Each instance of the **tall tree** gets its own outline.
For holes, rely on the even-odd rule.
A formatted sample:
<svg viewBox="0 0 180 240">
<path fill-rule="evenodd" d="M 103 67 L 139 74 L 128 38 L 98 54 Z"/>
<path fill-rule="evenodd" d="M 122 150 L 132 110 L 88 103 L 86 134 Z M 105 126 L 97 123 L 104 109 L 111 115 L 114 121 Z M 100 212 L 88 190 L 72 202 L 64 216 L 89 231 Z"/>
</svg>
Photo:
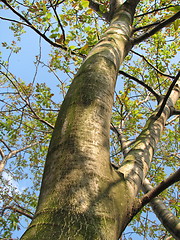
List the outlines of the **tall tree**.
<svg viewBox="0 0 180 240">
<path fill-rule="evenodd" d="M 2 100 L 9 112 L 2 129 L 10 135 L 6 140 L 3 136 L 1 141 L 8 154 L 1 150 L 1 172 L 5 167 L 8 160 L 19 152 L 32 148 L 36 149 L 37 145 L 43 146 L 50 134 L 47 129 L 54 129 L 52 134 L 45 165 L 39 199 L 35 213 L 32 214 L 20 206 L 8 206 L 11 200 L 6 200 L 3 209 L 3 213 L 8 209 L 28 216 L 32 221 L 21 239 L 118 239 L 136 214 L 150 201 L 156 214 L 165 227 L 175 239 L 180 239 L 180 221 L 166 209 L 160 199 L 155 199 L 161 192 L 179 181 L 180 173 L 177 169 L 178 149 L 178 138 L 177 121 L 180 91 L 180 84 L 178 67 L 172 59 L 178 48 L 177 39 L 180 11 L 176 1 L 170 2 L 151 3 L 147 6 L 145 1 L 135 0 L 128 0 L 124 2 L 116 0 L 99 2 L 83 0 L 70 2 L 60 1 L 48 1 L 18 2 L 4 1 L 2 6 L 9 9 L 19 17 L 23 22 L 2 17 L 3 20 L 13 21 L 12 29 L 17 35 L 23 33 L 17 27 L 28 26 L 54 47 L 62 50 L 54 49 L 48 69 L 56 74 L 56 69 L 65 70 L 69 75 L 71 59 L 78 65 L 83 58 L 79 71 L 75 74 L 66 95 L 64 84 L 60 79 L 61 91 L 65 96 L 59 111 L 55 126 L 51 118 L 55 115 L 52 108 L 59 105 L 52 100 L 51 90 L 44 85 L 37 83 L 36 87 L 32 84 L 27 85 L 17 80 L 9 70 L 9 65 L 3 61 L 2 79 L 3 84 L 9 82 L 9 86 L 16 91 L 17 96 L 11 95 L 11 104 Z M 172 156 L 176 171 L 153 189 L 146 178 L 147 174 L 157 183 L 161 181 L 170 164 L 163 161 Z M 35 142 L 35 134 L 25 128 L 26 115 L 34 120 L 29 123 L 29 128 L 33 129 L 36 122 L 43 135 Z M 124 85 L 124 91 L 115 92 L 116 82 L 119 74 L 125 78 Z M 19 145 L 18 138 L 19 132 L 26 140 L 26 145 L 13 151 L 10 146 L 15 143 Z M 172 135 L 172 126 L 164 130 L 169 118 L 175 116 L 168 124 L 175 124 L 175 131 Z M 15 109 L 22 112 L 21 116 L 11 113 L 17 103 L 22 106 Z M 162 135 L 165 130 L 167 135 L 174 142 L 170 147 L 166 138 Z M 48 115 L 42 111 L 42 106 L 50 109 Z M 23 127 L 16 128 L 16 121 L 23 122 Z M 154 173 L 158 162 L 159 173 L 154 177 Z M 165 145 L 160 146 L 159 141 L 162 136 Z M 104 20 L 107 24 L 97 23 L 99 18 Z M 131 65 L 132 61 L 136 61 L 138 55 L 141 60 Z M 37 57 L 36 66 L 41 63 L 41 59 Z M 139 52 L 131 50 L 139 45 Z M 54 28 L 53 15 L 57 19 Z M 155 150 L 159 145 L 159 150 L 155 155 Z M 97 28 L 102 28 L 100 35 Z M 57 13 L 60 8 L 63 14 Z M 2 193 L 7 195 L 8 189 Z M 171 187 L 167 195 L 173 191 Z M 142 195 L 141 188 L 146 194 Z M 124 65 L 119 69 L 124 60 Z M 144 123 L 144 128 L 139 127 Z M 177 200 L 170 198 L 172 202 Z M 36 155 L 32 153 L 31 158 Z M 28 11 L 24 11 L 28 6 Z M 163 169 L 160 168 L 163 163 Z"/>
</svg>

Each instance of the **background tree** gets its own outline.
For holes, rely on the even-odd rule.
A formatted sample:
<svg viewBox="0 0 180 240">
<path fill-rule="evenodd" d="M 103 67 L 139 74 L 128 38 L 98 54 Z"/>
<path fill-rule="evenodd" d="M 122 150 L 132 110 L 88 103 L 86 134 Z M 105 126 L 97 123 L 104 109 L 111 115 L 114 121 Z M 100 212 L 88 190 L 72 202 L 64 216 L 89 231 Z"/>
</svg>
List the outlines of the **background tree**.
<svg viewBox="0 0 180 240">
<path fill-rule="evenodd" d="M 9 53 L 7 60 L 1 60 L 1 159 L 1 174 L 2 217 L 1 224 L 3 228 L 1 233 L 3 238 L 11 237 L 12 232 L 19 227 L 22 220 L 19 216 L 24 216 L 34 220 L 22 239 L 59 239 L 117 239 L 129 223 L 131 232 L 123 235 L 123 239 L 131 239 L 133 231 L 145 238 L 164 239 L 171 233 L 175 239 L 179 239 L 179 221 L 176 217 L 179 213 L 178 203 L 179 157 L 178 143 L 179 139 L 178 111 L 179 103 L 179 74 L 176 54 L 179 46 L 178 42 L 179 8 L 177 1 L 156 2 L 134 1 L 129 0 L 124 3 L 117 1 L 97 1 L 82 1 L 1 1 L 2 12 L 13 12 L 10 17 L 2 15 L 1 20 L 11 22 L 10 28 L 15 34 L 11 44 L 3 40 L 2 45 Z M 39 43 L 39 53 L 35 59 L 35 73 L 31 81 L 23 81 L 13 74 L 10 63 L 14 53 L 19 53 L 20 49 L 17 44 L 28 27 L 42 38 Z M 41 66 L 48 69 L 58 80 L 58 91 L 52 86 L 52 82 L 38 81 L 37 74 Z M 151 201 L 154 210 L 168 231 L 151 219 L 149 206 L 141 208 L 160 193 L 160 198 Z M 38 208 L 34 216 L 48 142 L 54 130 L 48 154 Z M 51 44 L 52 48 L 47 62 L 43 62 L 41 44 L 44 40 Z M 12 179 L 21 183 L 26 178 L 29 186 L 19 192 L 14 184 L 12 186 Z M 144 196 L 140 191 L 141 187 L 145 193 L 151 189 L 147 180 L 142 184 L 146 175 L 156 187 Z M 167 210 L 161 200 L 168 202 L 173 214 Z M 119 73 L 118 84 L 113 98 L 115 82 Z M 175 173 L 169 178 L 158 185 L 169 173 Z M 56 116 L 63 101 L 57 122 L 54 128 Z M 60 91 L 61 97 L 56 98 Z M 119 67 L 123 61 L 120 72 Z M 74 77 L 73 83 L 68 87 Z M 80 66 L 78 73 L 74 75 Z"/>
</svg>

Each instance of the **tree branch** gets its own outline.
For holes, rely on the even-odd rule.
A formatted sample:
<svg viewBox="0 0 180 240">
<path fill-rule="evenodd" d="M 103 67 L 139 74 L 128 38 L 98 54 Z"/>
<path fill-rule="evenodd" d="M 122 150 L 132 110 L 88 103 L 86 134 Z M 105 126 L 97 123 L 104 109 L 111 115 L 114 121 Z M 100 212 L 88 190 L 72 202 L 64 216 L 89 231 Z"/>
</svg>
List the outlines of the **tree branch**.
<svg viewBox="0 0 180 240">
<path fill-rule="evenodd" d="M 180 180 L 180 169 L 178 169 L 175 173 L 170 176 L 165 180 L 160 183 L 159 185 L 154 188 L 151 187 L 149 182 L 146 178 L 142 186 L 143 191 L 146 193 L 142 198 L 138 200 L 137 206 L 134 210 L 132 216 L 132 217 L 136 215 L 147 203 L 150 203 L 155 213 L 164 226 L 172 235 L 176 240 L 179 240 L 180 232 L 180 220 L 172 214 L 162 202 L 162 201 L 157 198 L 156 198 L 160 193 L 173 184 Z"/>
<path fill-rule="evenodd" d="M 179 181 L 180 181 L 180 167 L 176 172 L 171 175 L 166 179 L 164 180 L 154 188 L 149 191 L 140 199 L 141 204 L 140 209 L 148 203 L 154 198 L 156 197 L 163 191 L 173 184 Z"/>
<path fill-rule="evenodd" d="M 32 27 L 31 26 L 23 22 L 22 22 L 15 20 L 7 18 L 1 17 L 0 18 L 2 20 L 13 22 L 24 25 L 28 27 Z"/>
<path fill-rule="evenodd" d="M 8 206 L 6 207 L 2 210 L 2 214 L 0 215 L 3 215 L 6 209 L 7 210 L 8 209 L 13 210 L 13 211 L 25 216 L 31 219 L 33 219 L 33 216 L 25 212 L 24 211 L 19 209 L 12 206 Z"/>
<path fill-rule="evenodd" d="M 175 117 L 170 120 L 166 122 L 166 126 L 170 124 L 176 120 L 176 119 L 180 117 L 177 115 Z M 173 110 L 172 116 L 173 115 L 175 115 Z M 180 115 L 180 112 L 179 113 Z"/>
<path fill-rule="evenodd" d="M 162 20 L 160 21 L 160 20 L 153 23 L 143 26 L 139 27 L 133 29 L 133 33 L 138 31 L 141 30 L 148 28 L 150 28 L 159 24 L 163 21 Z"/>
<path fill-rule="evenodd" d="M 143 41 L 145 40 L 156 33 L 156 32 L 160 31 L 160 30 L 173 22 L 180 17 L 180 11 L 178 12 L 171 17 L 166 20 L 165 20 L 162 22 L 157 26 L 153 28 L 153 29 L 138 37 L 133 40 L 132 39 L 132 44 L 134 45 L 138 44 Z"/>
<path fill-rule="evenodd" d="M 156 116 L 158 119 L 160 117 L 166 104 L 171 93 L 174 87 L 180 76 L 180 71 L 179 71 L 174 79 L 174 80 L 170 86 L 166 95 L 164 98 L 160 108 Z"/>
<path fill-rule="evenodd" d="M 0 147 L 0 154 L 2 158 L 2 160 L 5 156 L 5 155 L 2 149 Z"/>
<path fill-rule="evenodd" d="M 156 98 L 158 102 L 159 102 L 161 98 L 160 99 L 160 95 L 149 86 L 147 84 L 133 76 L 128 74 L 129 73 L 125 73 L 124 71 L 119 71 L 119 74 L 125 75 L 124 76 L 129 78 L 135 81 L 140 84 L 152 93 Z"/>
<path fill-rule="evenodd" d="M 136 139 L 136 141 L 133 146 L 128 153 L 121 164 L 120 168 L 117 171 L 122 174 L 123 174 L 129 188 L 133 189 L 132 193 L 133 193 L 135 197 L 141 187 L 145 177 L 149 169 L 150 164 L 156 147 L 160 139 L 162 133 L 164 129 L 165 124 L 167 120 L 171 115 L 170 108 L 174 106 L 178 100 L 180 96 L 180 84 L 177 84 L 177 87 L 173 89 L 170 96 L 170 100 L 167 104 L 163 111 L 163 113 L 157 120 L 156 115 L 159 109 L 159 105 L 156 109 L 151 115 L 147 121 L 143 129 L 139 135 Z"/>
<path fill-rule="evenodd" d="M 152 13 L 162 11 L 160 10 L 165 10 L 171 7 L 176 7 L 180 5 L 170 5 L 162 8 L 152 10 L 152 11 L 141 14 L 135 16 L 135 18 L 144 16 Z"/>
<path fill-rule="evenodd" d="M 121 146 L 121 150 L 123 154 L 123 156 L 126 156 L 129 150 L 128 149 L 129 146 L 133 144 L 134 141 L 127 141 L 124 136 L 123 137 L 122 130 L 120 129 L 118 130 L 114 125 L 112 122 L 110 128 L 114 133 L 116 133 L 119 143 L 120 141 Z"/>
<path fill-rule="evenodd" d="M 25 147 L 15 150 L 12 151 L 8 154 L 4 156 L 4 157 L 0 162 L 0 174 L 1 174 L 6 164 L 8 159 L 9 159 L 13 156 L 20 152 L 32 147 L 38 144 L 39 143 L 41 142 L 35 142 L 33 143 L 32 143 L 28 145 L 25 146 Z"/>
<path fill-rule="evenodd" d="M 132 50 L 131 51 L 131 52 L 141 57 L 142 59 L 143 57 L 143 60 L 155 70 L 160 74 L 166 77 L 174 79 L 175 77 L 176 76 L 169 75 L 160 71 L 160 70 L 152 65 L 143 55 L 136 52 Z"/>
<path fill-rule="evenodd" d="M 3 139 L 0 139 L 0 140 L 4 145 L 10 152 L 12 151 Z"/>
<path fill-rule="evenodd" d="M 168 230 L 174 238 L 178 240 L 180 235 L 180 220 L 168 210 L 164 203 L 158 198 L 156 197 L 150 201 L 150 204 L 154 212 L 158 218 L 162 223 L 164 227 Z M 146 178 L 142 186 L 142 189 L 144 193 L 148 193 L 153 190 L 153 188 L 150 184 L 150 183 Z"/>
</svg>

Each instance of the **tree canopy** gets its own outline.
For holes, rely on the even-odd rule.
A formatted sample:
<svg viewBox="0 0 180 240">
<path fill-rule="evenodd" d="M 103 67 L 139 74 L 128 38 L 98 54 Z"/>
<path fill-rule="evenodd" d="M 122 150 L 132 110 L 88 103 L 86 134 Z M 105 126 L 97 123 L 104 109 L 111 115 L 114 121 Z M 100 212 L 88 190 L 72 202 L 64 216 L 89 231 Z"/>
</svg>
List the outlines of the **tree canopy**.
<svg viewBox="0 0 180 240">
<path fill-rule="evenodd" d="M 1 94 L 0 103 L 0 141 L 1 203 L 0 238 L 5 239 L 19 236 L 18 231 L 22 232 L 23 224 L 33 218 L 37 206 L 46 156 L 53 130 L 57 131 L 55 125 L 59 110 L 69 89 L 69 95 L 77 94 L 76 98 L 87 106 L 91 105 L 92 100 L 96 94 L 96 89 L 100 89 L 105 86 L 97 82 L 83 86 L 85 92 L 89 91 L 88 98 L 80 99 L 80 90 L 75 87 L 70 88 L 72 81 L 77 78 L 84 70 L 80 67 L 83 63 L 92 65 L 91 71 L 95 71 L 97 62 L 92 63 L 91 54 L 99 49 L 104 38 L 110 39 L 111 30 L 106 31 L 115 21 L 116 10 L 124 3 L 120 1 L 97 0 L 99 1 L 83 0 L 56 1 L 48 0 L 36 1 L 0 1 L 1 14 L 0 22 L 8 28 L 10 38 L 1 34 L 0 77 Z M 120 168 L 122 174 L 126 166 L 125 159 L 129 152 L 137 150 L 136 146 L 144 139 L 152 135 L 152 139 L 146 142 L 153 150 L 147 153 L 145 147 L 141 154 L 146 157 L 153 156 L 146 178 L 137 196 L 138 201 L 135 215 L 122 235 L 122 239 L 178 239 L 180 230 L 174 230 L 178 224 L 178 217 L 180 213 L 179 198 L 179 180 L 180 152 L 179 148 L 180 136 L 180 102 L 175 92 L 180 92 L 178 52 L 180 47 L 179 37 L 180 7 L 177 0 L 150 1 L 142 0 L 136 2 L 133 24 L 127 30 L 125 24 L 122 30 L 130 32 L 128 38 L 124 35 L 117 41 L 128 41 L 121 62 L 121 66 L 117 73 L 110 66 L 115 59 L 111 60 L 114 53 L 109 58 L 109 63 L 102 61 L 101 64 L 108 65 L 117 80 L 114 96 L 110 128 L 109 164 L 115 170 Z M 24 50 L 27 60 L 32 48 L 32 37 L 37 39 L 38 52 L 34 52 L 33 67 L 26 66 L 27 72 L 22 79 L 22 72 L 16 69 L 24 68 L 25 63 L 18 67 L 17 58 Z M 100 134 L 96 128 L 100 114 L 92 109 L 93 121 L 90 130 L 92 135 Z M 156 120 L 165 115 L 164 111 L 168 112 L 163 121 L 164 126 L 155 126 L 153 135 L 149 129 L 152 118 Z M 28 42 L 29 46 L 24 49 L 22 43 L 25 35 L 29 36 Z M 174 220 L 174 225 L 163 219 L 162 212 Z M 80 117 L 75 114 L 67 116 L 75 121 Z M 84 79 L 89 80 L 90 73 L 86 71 Z M 156 136 L 156 130 L 161 133 L 160 142 Z M 82 139 L 86 137 L 81 129 L 79 133 Z M 157 221 L 153 212 L 154 210 L 161 222 Z M 153 188 L 149 195 L 144 194 Z M 113 84 L 109 83 L 109 88 L 113 88 Z M 152 208 L 148 204 L 151 199 Z M 131 0 L 125 2 L 132 4 Z M 61 109 L 66 108 L 65 103 Z M 104 70 L 104 75 L 109 74 Z M 79 78 L 79 86 L 82 80 Z M 107 106 L 109 104 L 107 95 Z M 103 134 L 108 136 L 104 130 Z M 167 104 L 170 110 L 166 109 Z M 96 84 L 95 89 L 92 84 Z M 105 141 L 104 145 L 108 145 Z"/>
</svg>

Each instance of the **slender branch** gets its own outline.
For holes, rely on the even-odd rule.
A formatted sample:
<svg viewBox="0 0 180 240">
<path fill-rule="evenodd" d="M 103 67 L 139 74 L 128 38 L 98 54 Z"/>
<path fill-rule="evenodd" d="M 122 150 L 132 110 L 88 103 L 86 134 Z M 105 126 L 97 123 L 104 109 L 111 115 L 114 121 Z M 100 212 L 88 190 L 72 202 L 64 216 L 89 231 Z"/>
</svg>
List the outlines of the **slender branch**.
<svg viewBox="0 0 180 240">
<path fill-rule="evenodd" d="M 42 56 L 41 45 L 41 36 L 39 39 L 39 53 L 36 57 L 36 62 L 34 63 L 35 65 L 35 70 L 34 75 L 32 81 L 32 86 L 33 86 L 36 79 L 38 73 L 38 69 L 40 64 L 40 60 Z M 29 96 L 30 98 L 30 95 Z"/>
<path fill-rule="evenodd" d="M 7 158 L 13 157 L 11 156 L 15 155 L 20 152 L 32 147 L 40 143 L 41 142 L 35 142 L 33 143 L 32 143 L 28 145 L 26 145 L 26 146 L 16 150 L 11 151 L 7 156 L 9 157 Z"/>
<path fill-rule="evenodd" d="M 152 14 L 150 13 L 158 12 L 162 10 L 165 10 L 171 7 L 176 7 L 180 5 L 170 5 L 162 8 L 156 9 L 155 9 L 151 11 L 141 14 L 135 16 L 135 18 L 144 16 L 145 15 Z"/>
<path fill-rule="evenodd" d="M 173 184 L 179 181 L 180 181 L 180 167 L 176 172 L 171 175 L 166 179 L 164 180 L 154 188 L 147 193 L 140 199 L 141 203 L 140 209 L 141 208 L 151 201 L 152 199 L 156 197 L 163 191 Z"/>
<path fill-rule="evenodd" d="M 4 152 L 0 147 L 0 154 L 3 159 L 5 156 Z"/>
<path fill-rule="evenodd" d="M 56 7 L 63 3 L 65 0 L 63 0 L 59 2 L 59 0 L 57 0 L 54 4 L 55 8 Z"/>
<path fill-rule="evenodd" d="M 33 143 L 32 143 L 28 145 L 25 146 L 25 147 L 15 150 L 12 151 L 8 154 L 4 156 L 4 157 L 0 162 L 0 174 L 1 174 L 6 164 L 8 159 L 9 159 L 13 156 L 20 152 L 32 147 L 38 144 L 39 143 L 41 142 L 35 142 Z"/>
<path fill-rule="evenodd" d="M 170 120 L 166 122 L 166 126 L 170 124 L 176 120 L 176 119 L 180 117 L 177 115 Z M 172 115 L 175 115 L 173 111 Z M 179 113 L 180 115 L 180 112 Z"/>
<path fill-rule="evenodd" d="M 35 128 L 32 127 L 24 123 L 20 123 L 23 125 L 28 128 L 33 130 L 34 131 L 42 133 L 48 133 L 46 134 L 52 133 L 51 129 L 50 131 L 42 130 Z M 2 115 L 6 117 L 7 117 L 7 114 L 4 114 L 2 111 L 1 113 Z M 14 121 L 14 119 L 8 116 L 8 118 Z M 15 121 L 19 122 L 21 121 L 17 120 Z"/>
<path fill-rule="evenodd" d="M 170 86 L 166 95 L 164 98 L 160 108 L 156 116 L 157 118 L 160 117 L 166 104 L 169 97 L 174 87 L 180 76 L 180 71 L 179 71 L 174 79 L 174 80 Z"/>
<path fill-rule="evenodd" d="M 59 25 L 62 31 L 63 38 L 63 42 L 65 42 L 65 32 L 60 20 L 56 10 L 56 6 L 55 8 L 54 5 L 53 5 L 51 0 L 49 0 L 51 6 L 53 10 Z"/>
<path fill-rule="evenodd" d="M 12 151 L 3 139 L 0 139 L 0 140 L 10 152 Z"/>
<path fill-rule="evenodd" d="M 165 20 L 151 30 L 140 36 L 136 38 L 132 41 L 133 46 L 134 45 L 138 44 L 143 41 L 155 34 L 155 33 L 159 31 L 163 28 L 170 24 L 180 17 L 180 11 L 178 12 L 171 17 L 166 20 Z"/>
<path fill-rule="evenodd" d="M 22 15 L 13 8 L 6 0 L 2 0 L 3 3 L 19 17 L 28 24 L 30 28 L 31 28 L 37 33 L 44 39 L 52 45 L 52 46 L 64 49 L 64 50 L 68 50 L 67 49 L 66 47 L 62 47 L 61 45 L 57 43 L 52 41 L 48 38 L 36 28 Z"/>
<path fill-rule="evenodd" d="M 25 105 L 23 107 L 19 108 L 18 108 L 14 105 L 8 103 L 3 100 L 0 100 L 0 102 L 2 102 L 8 106 L 13 108 L 15 108 L 11 110 L 11 112 L 15 111 L 18 112 L 18 111 L 22 113 L 20 114 L 23 114 L 27 116 L 31 117 L 37 120 L 37 118 L 38 117 L 34 116 L 34 114 L 30 114 L 29 112 L 25 112 L 24 110 L 26 106 L 29 107 L 25 102 Z M 5 112 L 4 113 L 8 112 L 9 114 L 9 110 L 7 111 L 1 111 L 1 113 Z M 41 110 L 43 110 L 42 107 Z M 11 151 L 10 149 L 9 151 Z"/>
<path fill-rule="evenodd" d="M 9 209 L 14 211 L 15 212 L 20 213 L 20 214 L 25 216 L 31 219 L 33 219 L 33 216 L 27 213 L 22 210 L 19 209 L 12 206 L 8 206 L 4 208 L 1 215 L 3 215 L 5 211 L 5 210 Z"/>
<path fill-rule="evenodd" d="M 162 21 L 163 20 L 159 21 L 161 20 L 157 21 L 153 23 L 143 26 L 139 27 L 133 29 L 133 33 L 138 31 L 141 30 L 155 26 L 161 23 Z"/>
<path fill-rule="evenodd" d="M 24 25 L 28 27 L 32 27 L 31 26 L 25 23 L 15 20 L 7 18 L 1 17 L 0 18 L 1 19 L 7 21 L 13 22 Z"/>
<path fill-rule="evenodd" d="M 124 156 L 126 156 L 129 150 L 128 149 L 129 146 L 133 144 L 134 141 L 127 141 L 124 136 L 123 137 L 122 131 L 121 129 L 117 129 L 112 122 L 110 128 L 115 134 L 116 132 L 119 143 L 120 141 L 121 146 L 121 150 Z"/>
<path fill-rule="evenodd" d="M 124 75 L 124 76 L 129 78 L 135 81 L 140 84 L 152 93 L 156 98 L 159 103 L 160 97 L 160 95 L 149 86 L 147 84 L 133 76 L 128 74 L 123 71 L 119 71 L 120 74 Z"/>
<path fill-rule="evenodd" d="M 143 60 L 155 70 L 160 74 L 166 77 L 168 77 L 174 79 L 175 77 L 176 76 L 169 75 L 162 72 L 157 68 L 150 63 L 143 55 L 138 53 L 135 51 L 131 50 L 131 52 L 141 57 L 142 59 L 143 57 Z"/>
</svg>

